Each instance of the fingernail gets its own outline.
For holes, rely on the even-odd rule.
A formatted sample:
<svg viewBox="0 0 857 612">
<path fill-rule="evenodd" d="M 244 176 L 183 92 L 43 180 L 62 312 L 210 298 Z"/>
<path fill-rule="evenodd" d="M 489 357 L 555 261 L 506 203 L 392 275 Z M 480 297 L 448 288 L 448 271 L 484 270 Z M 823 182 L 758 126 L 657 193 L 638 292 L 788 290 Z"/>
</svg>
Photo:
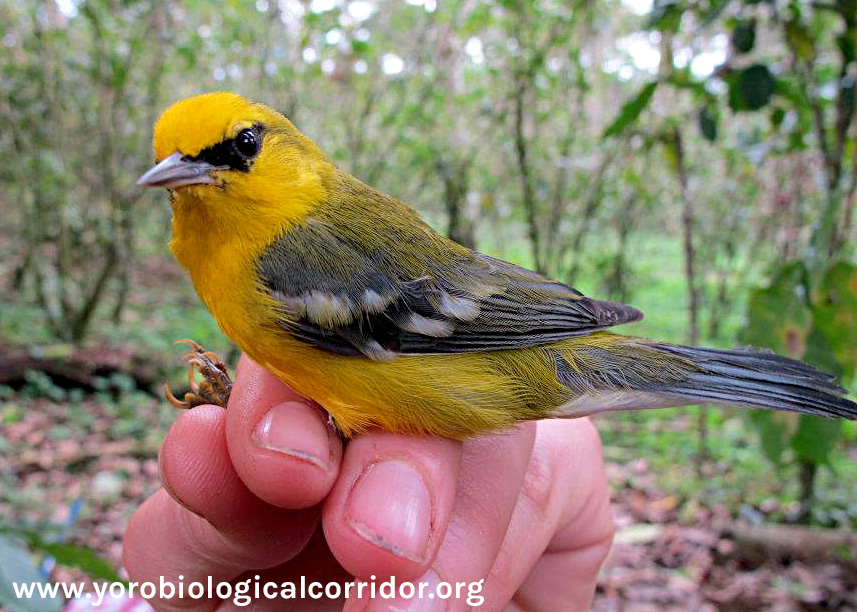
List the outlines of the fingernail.
<svg viewBox="0 0 857 612">
<path fill-rule="evenodd" d="M 413 581 L 414 589 L 414 596 L 410 598 L 398 597 L 391 600 L 387 600 L 376 598 L 366 607 L 367 612 L 441 612 L 448 609 L 447 600 L 437 595 L 437 586 L 440 582 L 439 576 L 432 570 L 428 570 L 420 579 Z M 422 591 L 422 597 L 419 597 L 421 584 L 425 584 Z"/>
<path fill-rule="evenodd" d="M 312 410 L 308 410 L 305 403 L 290 401 L 272 407 L 259 422 L 253 433 L 253 439 L 257 446 L 311 463 L 324 470 L 329 470 L 331 449 L 327 427 Z"/>
<path fill-rule="evenodd" d="M 419 563 L 424 562 L 431 528 L 432 507 L 430 494 L 422 477 L 414 465 L 404 460 L 386 460 L 367 466 L 351 492 L 346 511 L 347 520 L 358 535 L 373 544 L 388 551 L 397 556 Z"/>
</svg>

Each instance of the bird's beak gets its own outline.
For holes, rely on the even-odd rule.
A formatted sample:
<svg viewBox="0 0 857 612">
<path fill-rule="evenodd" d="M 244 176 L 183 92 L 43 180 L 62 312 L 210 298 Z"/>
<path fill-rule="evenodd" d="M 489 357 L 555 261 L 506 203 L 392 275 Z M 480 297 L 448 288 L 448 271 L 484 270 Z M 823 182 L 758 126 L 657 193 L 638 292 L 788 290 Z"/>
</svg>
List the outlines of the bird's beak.
<svg viewBox="0 0 857 612">
<path fill-rule="evenodd" d="M 217 184 L 216 180 L 209 174 L 213 171 L 225 169 L 225 167 L 215 166 L 203 161 L 186 159 L 181 153 L 176 152 L 162 160 L 142 175 L 137 181 L 136 185 L 140 187 L 161 187 L 170 189 L 182 186 L 201 184 Z"/>
</svg>

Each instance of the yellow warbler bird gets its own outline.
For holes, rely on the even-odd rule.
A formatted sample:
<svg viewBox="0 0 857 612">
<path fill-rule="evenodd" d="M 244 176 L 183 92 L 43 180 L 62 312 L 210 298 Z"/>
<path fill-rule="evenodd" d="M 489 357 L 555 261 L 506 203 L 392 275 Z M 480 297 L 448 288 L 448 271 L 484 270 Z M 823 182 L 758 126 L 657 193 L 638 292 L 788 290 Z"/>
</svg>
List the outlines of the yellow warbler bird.
<svg viewBox="0 0 857 612">
<path fill-rule="evenodd" d="M 222 329 L 243 351 L 293 389 L 323 405 L 346 437 L 375 426 L 393 431 L 432 434 L 459 438 L 508 426 L 519 420 L 581 416 L 608 410 L 659 407 L 713 402 L 789 410 L 831 417 L 857 418 L 857 404 L 846 399 L 830 377 L 796 360 L 761 352 L 691 348 L 603 332 L 606 327 L 641 319 L 641 313 L 630 306 L 589 298 L 561 283 L 509 263 L 474 252 L 436 233 L 408 206 L 344 172 L 279 112 L 231 93 L 212 93 L 177 102 L 163 113 L 153 130 L 156 165 L 138 180 L 140 186 L 168 188 L 173 212 L 172 253 L 189 272 L 198 293 Z"/>
</svg>

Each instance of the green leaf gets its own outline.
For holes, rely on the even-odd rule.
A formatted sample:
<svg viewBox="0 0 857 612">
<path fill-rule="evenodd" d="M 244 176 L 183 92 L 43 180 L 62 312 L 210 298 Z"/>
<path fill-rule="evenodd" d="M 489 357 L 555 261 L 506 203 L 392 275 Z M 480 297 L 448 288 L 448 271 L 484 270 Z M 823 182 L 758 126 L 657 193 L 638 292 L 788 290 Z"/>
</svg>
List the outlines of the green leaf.
<svg viewBox="0 0 857 612">
<path fill-rule="evenodd" d="M 466 35 L 473 35 L 484 31 L 492 23 L 491 6 L 486 3 L 482 3 L 476 5 L 470 12 L 466 18 L 462 27 L 462 32 Z"/>
<path fill-rule="evenodd" d="M 665 80 L 675 87 L 687 90 L 691 92 L 697 100 L 710 104 L 716 101 L 716 97 L 711 92 L 707 90 L 704 83 L 695 79 L 689 67 L 682 69 L 674 69 Z"/>
<path fill-rule="evenodd" d="M 836 10 L 838 11 L 845 21 L 847 26 L 852 29 L 857 27 L 857 0 L 836 0 L 835 3 Z"/>
<path fill-rule="evenodd" d="M 189 70 L 195 68 L 197 63 L 197 50 L 188 45 L 183 45 L 173 49 L 175 54 L 183 59 L 185 63 L 184 68 Z"/>
<path fill-rule="evenodd" d="M 716 140 L 718 131 L 717 122 L 717 118 L 715 114 L 709 106 L 705 106 L 700 109 L 698 117 L 699 125 L 701 133 L 708 141 L 712 142 Z"/>
<path fill-rule="evenodd" d="M 780 265 L 769 287 L 751 292 L 746 324 L 740 335 L 742 342 L 771 348 L 780 353 L 803 359 L 828 372 L 844 371 L 843 362 L 847 362 L 853 374 L 857 357 L 857 267 L 847 262 L 839 262 L 827 269 L 817 290 L 810 297 L 807 267 L 799 261 Z M 786 422 L 794 423 L 795 415 L 761 413 L 751 415 L 751 420 L 759 431 L 766 456 L 774 462 L 780 462 L 786 443 L 793 449 L 796 459 L 818 465 L 826 462 L 842 431 L 841 421 L 800 415 L 795 429 L 786 428 Z"/>
<path fill-rule="evenodd" d="M 849 63 L 857 60 L 857 42 L 851 37 L 846 34 L 841 34 L 836 40 L 841 54 L 844 61 L 843 63 Z"/>
<path fill-rule="evenodd" d="M 40 574 L 31 554 L 15 540 L 0 534 L 0 606 L 12 612 L 60 612 L 63 607 L 63 601 L 59 596 L 51 597 L 40 597 L 37 585 L 33 597 L 25 599 L 19 599 L 16 595 L 13 584 L 26 584 L 43 585 L 47 584 Z"/>
<path fill-rule="evenodd" d="M 694 5 L 694 8 L 700 21 L 699 28 L 704 29 L 716 21 L 725 9 L 731 4 L 731 0 L 710 0 L 704 8 L 699 4 Z"/>
<path fill-rule="evenodd" d="M 736 53 L 743 54 L 750 52 L 754 47 L 756 35 L 756 18 L 739 21 L 735 26 L 732 33 L 732 46 Z"/>
<path fill-rule="evenodd" d="M 837 360 L 832 346 L 823 332 L 818 328 L 818 320 L 816 316 L 814 320 L 814 324 L 807 341 L 807 345 L 802 360 L 814 366 L 820 370 L 841 379 L 844 370 Z"/>
<path fill-rule="evenodd" d="M 808 28 L 798 21 L 793 19 L 786 23 L 785 28 L 786 41 L 788 45 L 797 56 L 805 60 L 811 60 L 815 55 L 815 42 L 813 37 Z"/>
<path fill-rule="evenodd" d="M 366 55 L 370 51 L 372 47 L 371 43 L 367 41 L 363 41 L 356 39 L 352 39 L 350 42 L 351 48 L 354 53 L 358 55 Z"/>
<path fill-rule="evenodd" d="M 78 546 L 66 543 L 41 544 L 38 549 L 52 556 L 59 564 L 70 567 L 75 567 L 80 569 L 93 579 L 111 582 L 121 582 L 120 578 L 110 563 L 88 547 Z"/>
<path fill-rule="evenodd" d="M 658 85 L 658 81 L 654 81 L 645 85 L 638 93 L 635 97 L 625 103 L 622 107 L 617 117 L 609 127 L 605 131 L 603 138 L 608 138 L 621 133 L 627 126 L 636 121 L 639 116 L 647 106 L 651 100 Z"/>
<path fill-rule="evenodd" d="M 816 326 L 824 336 L 842 373 L 849 379 L 857 372 L 857 266 L 846 261 L 839 261 L 828 268 L 814 296 L 814 321 Z"/>
<path fill-rule="evenodd" d="M 782 124 L 785 118 L 786 113 L 784 109 L 780 107 L 776 107 L 771 110 L 770 116 L 770 120 L 771 124 L 774 129 L 778 129 Z"/>
<path fill-rule="evenodd" d="M 813 325 L 812 313 L 807 302 L 807 270 L 801 262 L 793 262 L 780 266 L 775 272 L 774 279 L 769 287 L 751 291 L 748 303 L 746 323 L 739 336 L 742 342 L 753 346 L 770 348 L 776 352 L 796 358 L 802 357 Z"/>
<path fill-rule="evenodd" d="M 663 32 L 676 33 L 679 29 L 683 12 L 683 8 L 676 2 L 667 0 L 663 2 L 656 2 L 653 8 L 646 26 L 647 29 L 655 29 Z"/>
<path fill-rule="evenodd" d="M 765 106 L 770 100 L 777 88 L 777 82 L 770 70 L 764 64 L 754 64 L 729 76 L 727 80 L 729 88 L 729 107 L 736 111 L 747 110 L 757 110 Z"/>
<path fill-rule="evenodd" d="M 842 431 L 842 421 L 835 419 L 828 419 L 814 416 L 802 415 L 799 422 L 798 428 L 790 443 L 797 459 L 809 462 L 818 465 L 827 463 L 831 452 L 840 436 Z"/>
<path fill-rule="evenodd" d="M 801 130 L 797 129 L 791 131 L 788 135 L 788 143 L 787 152 L 802 151 L 808 148 L 806 133 Z"/>
<path fill-rule="evenodd" d="M 37 529 L 30 528 L 24 529 L 15 529 L 14 533 L 19 537 L 25 539 L 30 549 L 53 557 L 57 563 L 70 567 L 75 567 L 82 570 L 93 579 L 104 580 L 110 582 L 123 582 L 110 562 L 105 559 L 92 549 L 88 547 L 76 545 L 61 541 L 55 541 L 57 535 L 47 532 L 44 527 Z"/>
<path fill-rule="evenodd" d="M 789 441 L 798 425 L 799 415 L 792 413 L 788 413 L 765 410 L 753 410 L 748 413 L 751 421 L 759 434 L 763 451 L 767 459 L 778 466 L 783 463 L 783 455 L 789 446 Z"/>
<path fill-rule="evenodd" d="M 679 160 L 677 142 L 675 138 L 666 137 L 662 140 L 664 156 L 666 161 L 666 165 L 670 168 L 671 171 L 677 174 L 679 169 Z"/>
</svg>

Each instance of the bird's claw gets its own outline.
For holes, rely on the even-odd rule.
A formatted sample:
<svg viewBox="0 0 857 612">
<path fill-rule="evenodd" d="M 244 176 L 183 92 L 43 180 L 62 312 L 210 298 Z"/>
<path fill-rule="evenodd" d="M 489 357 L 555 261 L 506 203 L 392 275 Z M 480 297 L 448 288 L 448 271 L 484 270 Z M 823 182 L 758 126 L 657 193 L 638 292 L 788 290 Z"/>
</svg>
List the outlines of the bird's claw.
<svg viewBox="0 0 857 612">
<path fill-rule="evenodd" d="M 164 393 L 168 402 L 180 409 L 186 409 L 205 404 L 213 404 L 226 408 L 232 388 L 232 383 L 225 365 L 219 357 L 192 340 L 181 340 L 176 343 L 186 344 L 191 350 L 182 357 L 188 367 L 188 380 L 190 391 L 185 394 L 184 399 L 180 400 L 173 395 L 166 383 L 164 386 Z M 200 372 L 202 379 L 198 384 L 196 378 L 196 369 Z"/>
</svg>

